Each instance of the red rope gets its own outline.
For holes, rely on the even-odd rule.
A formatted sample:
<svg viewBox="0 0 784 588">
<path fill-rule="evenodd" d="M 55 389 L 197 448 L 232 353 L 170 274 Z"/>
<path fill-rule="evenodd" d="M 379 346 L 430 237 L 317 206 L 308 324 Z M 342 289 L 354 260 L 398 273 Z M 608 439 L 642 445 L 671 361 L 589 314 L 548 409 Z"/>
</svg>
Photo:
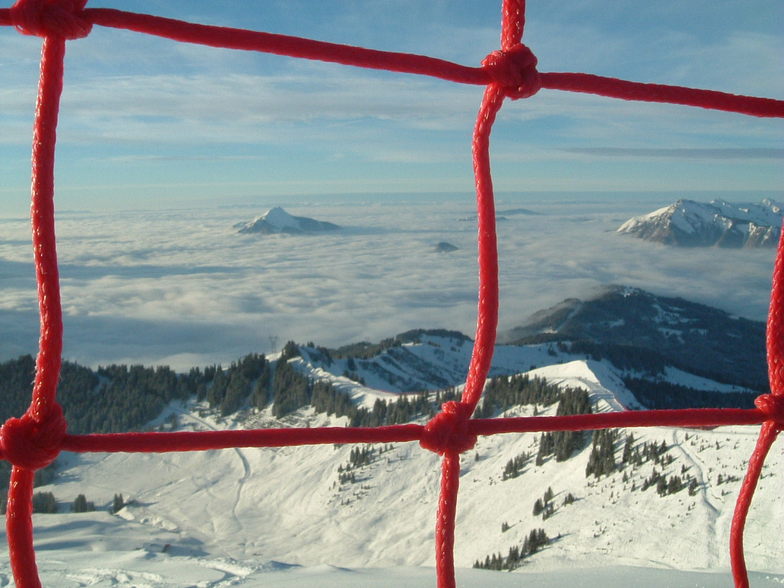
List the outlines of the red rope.
<svg viewBox="0 0 784 588">
<path fill-rule="evenodd" d="M 85 28 L 94 24 L 107 27 L 124 29 L 178 41 L 224 48 L 264 52 L 292 57 L 324 61 L 359 67 L 430 76 L 454 82 L 485 86 L 495 80 L 487 67 L 468 67 L 444 60 L 421 55 L 375 50 L 284 35 L 190 23 L 173 19 L 112 9 L 91 8 L 80 11 L 77 31 L 68 30 L 65 38 L 77 38 Z M 639 83 L 580 73 L 540 73 L 541 88 L 574 92 L 591 93 L 614 98 L 679 104 L 710 109 L 715 109 L 762 117 L 784 117 L 784 101 L 675 86 Z M 509 31 L 522 31 L 524 8 L 514 1 L 510 10 L 504 12 L 507 21 L 519 13 L 520 23 L 508 26 Z M 10 9 L 0 10 L 0 25 L 14 25 L 26 32 L 36 27 L 25 28 L 13 20 Z M 519 33 L 515 32 L 502 39 L 502 51 L 509 51 L 519 40 L 510 42 Z"/>
<path fill-rule="evenodd" d="M 60 446 L 60 450 L 75 452 L 129 452 L 150 453 L 209 450 L 242 447 L 277 447 L 325 444 L 419 442 L 426 448 L 445 455 L 452 447 L 446 443 L 450 433 L 436 432 L 440 441 L 433 441 L 433 431 L 427 432 L 428 426 L 407 424 L 366 428 L 324 427 L 187 432 L 65 435 Z M 658 427 L 699 427 L 703 428 L 733 425 L 756 425 L 764 423 L 769 417 L 764 411 L 754 409 L 684 409 L 616 412 L 581 415 L 479 419 L 469 419 L 458 433 L 462 438 L 517 433 L 564 431 L 582 431 L 606 428 Z"/>
<path fill-rule="evenodd" d="M 740 490 L 732 522 L 730 538 L 730 553 L 733 575 L 736 586 L 740 588 L 748 588 L 749 584 L 743 548 L 743 534 L 749 509 L 766 457 L 778 434 L 784 427 L 784 231 L 782 231 L 772 279 L 772 288 L 766 336 L 767 344 L 768 366 L 771 393 L 757 398 L 756 405 L 766 417 L 755 448 L 749 461 L 747 472 Z"/>
<path fill-rule="evenodd" d="M 6 518 L 6 529 L 8 537 L 10 564 L 17 588 L 40 588 L 41 584 L 38 574 L 33 538 L 32 513 L 32 500 L 34 477 L 34 471 L 13 465 L 9 487 Z"/>
<path fill-rule="evenodd" d="M 59 452 L 59 445 L 65 433 L 65 423 L 56 400 L 56 390 L 61 364 L 63 330 L 56 248 L 54 211 L 54 166 L 57 122 L 63 83 L 63 63 L 65 52 L 65 37 L 49 36 L 44 39 L 40 67 L 40 79 L 33 135 L 31 205 L 32 238 L 38 290 L 40 325 L 39 351 L 36 362 L 36 373 L 30 406 L 22 419 L 11 419 L 0 431 L 3 456 L 13 464 L 6 521 L 12 570 L 18 586 L 39 586 L 32 536 L 32 485 L 34 471 L 54 460 Z"/>
<path fill-rule="evenodd" d="M 442 470 L 435 533 L 436 564 L 437 584 L 438 588 L 455 588 L 454 555 L 454 533 L 459 485 L 460 469 L 460 453 L 450 450 L 444 456 L 442 462 Z"/>
<path fill-rule="evenodd" d="M 784 117 L 784 101 L 672 86 L 638 83 L 579 73 L 538 73 L 536 56 L 521 42 L 525 23 L 525 0 L 503 0 L 500 50 L 490 53 L 479 67 L 469 67 L 425 56 L 381 51 L 268 33 L 217 27 L 110 9 L 85 9 L 86 0 L 20 0 L 10 9 L 0 9 L 0 26 L 15 26 L 21 33 L 44 37 L 32 156 L 32 228 L 41 330 L 31 405 L 22 418 L 10 419 L 0 430 L 0 457 L 13 464 L 7 514 L 7 527 L 12 570 L 18 587 L 40 587 L 35 560 L 32 523 L 32 487 L 34 471 L 52 462 L 61 450 L 80 452 L 152 452 L 195 451 L 236 447 L 274 447 L 309 444 L 419 441 L 422 447 L 443 455 L 436 530 L 436 563 L 439 588 L 455 587 L 453 551 L 461 453 L 473 447 L 478 435 L 619 427 L 748 425 L 764 423 L 738 499 L 732 528 L 730 552 L 736 586 L 749 586 L 743 552 L 743 528 L 765 458 L 784 421 L 784 233 L 775 266 L 767 340 L 772 393 L 757 399 L 757 409 L 702 409 L 626 412 L 556 417 L 470 419 L 482 392 L 492 359 L 498 318 L 498 264 L 489 144 L 491 129 L 505 97 L 516 99 L 531 96 L 541 88 L 590 93 L 621 99 L 673 103 L 764 117 Z M 479 289 L 475 342 L 461 402 L 450 402 L 426 425 L 403 425 L 373 428 L 267 429 L 263 430 L 95 435 L 66 435 L 62 411 L 55 397 L 62 353 L 62 325 L 54 217 L 54 168 L 57 120 L 62 89 L 65 41 L 86 36 L 94 24 L 131 30 L 185 42 L 340 63 L 346 65 L 431 76 L 455 82 L 486 85 L 474 131 L 473 156 L 477 194 Z"/>
<path fill-rule="evenodd" d="M 666 85 L 634 82 L 588 74 L 574 73 L 542 73 L 542 87 L 550 89 L 595 94 L 608 97 L 629 100 L 677 104 L 763 117 L 784 117 L 784 102 L 780 100 L 744 96 L 721 92 Z"/>
<path fill-rule="evenodd" d="M 39 354 L 37 358 L 35 382 L 30 413 L 37 422 L 42 422 L 51 411 L 56 399 L 56 388 L 60 371 L 63 331 L 55 232 L 54 189 L 54 168 L 56 133 L 60 99 L 63 83 L 63 62 L 65 51 L 65 39 L 55 37 L 49 37 L 44 40 L 42 51 L 40 84 L 33 135 L 32 172 L 32 197 L 31 214 L 33 247 L 37 281 L 40 321 Z"/>
<path fill-rule="evenodd" d="M 762 426 L 759 438 L 756 446 L 749 461 L 747 472 L 745 476 L 737 499 L 730 532 L 730 555 L 733 578 L 736 588 L 749 588 L 749 583 L 743 548 L 743 535 L 746 521 L 753 495 L 759 480 L 765 459 L 778 433 L 777 427 L 773 422 L 769 421 Z"/>
</svg>

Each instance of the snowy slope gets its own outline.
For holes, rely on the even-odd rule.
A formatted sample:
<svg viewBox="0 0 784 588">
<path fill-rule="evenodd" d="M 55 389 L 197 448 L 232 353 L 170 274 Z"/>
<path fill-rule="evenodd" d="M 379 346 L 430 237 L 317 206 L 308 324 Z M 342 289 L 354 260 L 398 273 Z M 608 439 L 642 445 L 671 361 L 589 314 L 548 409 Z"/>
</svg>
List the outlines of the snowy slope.
<svg viewBox="0 0 784 588">
<path fill-rule="evenodd" d="M 48 585 L 81 585 L 220 586 L 355 585 L 390 574 L 390 585 L 433 586 L 432 570 L 412 569 L 433 566 L 433 529 L 440 472 L 438 457 L 413 443 L 374 447 L 372 462 L 353 470 L 357 481 L 341 483 L 339 476 L 348 463 L 352 446 L 324 446 L 274 449 L 245 449 L 160 455 L 68 455 L 53 485 L 46 487 L 60 499 L 62 515 L 36 515 L 40 563 Z M 479 439 L 475 450 L 463 456 L 455 557 L 460 568 L 521 543 L 532 529 L 543 528 L 553 541 L 512 575 L 464 569 L 465 586 L 498 585 L 519 573 L 537 573 L 535 585 L 576 586 L 573 568 L 593 568 L 578 577 L 615 587 L 634 576 L 634 585 L 728 585 L 728 532 L 739 481 L 755 441 L 756 427 L 733 427 L 709 431 L 657 428 L 633 431 L 636 445 L 665 441 L 672 464 L 628 466 L 598 480 L 584 476 L 590 445 L 563 464 L 550 458 L 538 467 L 530 458 L 520 477 L 503 480 L 505 463 L 524 452 L 535 456 L 539 435 L 502 435 Z M 784 508 L 778 496 L 782 472 L 782 452 L 773 450 L 755 499 L 746 536 L 748 564 L 763 587 L 784 581 L 779 530 Z M 624 403 L 622 386 L 609 363 L 574 360 L 535 369 L 532 375 L 588 390 L 599 411 L 616 410 Z M 341 425 L 344 421 L 303 409 L 277 423 L 265 410 L 222 419 L 199 404 L 171 405 L 181 430 L 245 427 Z M 661 498 L 653 487 L 643 492 L 639 487 L 654 469 L 669 476 L 686 472 L 700 482 L 693 497 L 686 490 Z M 66 514 L 67 506 L 81 492 L 105 510 L 117 492 L 134 502 L 118 513 Z M 532 505 L 550 487 L 554 493 L 555 513 L 546 520 L 532 514 Z M 664 569 L 712 571 L 720 575 L 668 576 Z M 513 408 L 508 414 L 532 414 L 531 406 Z M 624 438 L 622 431 L 615 449 L 618 462 Z M 395 572 L 368 570 L 364 568 L 395 568 Z M 575 497 L 573 504 L 563 504 L 568 493 Z"/>
<path fill-rule="evenodd" d="M 344 386 L 356 392 L 359 387 L 374 396 L 380 391 L 396 393 L 411 392 L 456 386 L 463 382 L 470 362 L 473 342 L 466 337 L 449 337 L 425 331 L 416 340 L 390 347 L 368 359 L 331 359 L 327 362 L 314 348 L 299 346 L 302 357 L 293 361 L 302 371 Z M 532 345 L 496 345 L 489 377 L 494 377 L 526 372 L 540 366 L 563 363 L 577 359 L 584 359 L 584 355 L 567 353 L 557 349 L 551 344 Z M 361 380 L 365 386 L 356 387 L 355 380 Z M 348 371 L 353 379 L 345 377 Z"/>
</svg>

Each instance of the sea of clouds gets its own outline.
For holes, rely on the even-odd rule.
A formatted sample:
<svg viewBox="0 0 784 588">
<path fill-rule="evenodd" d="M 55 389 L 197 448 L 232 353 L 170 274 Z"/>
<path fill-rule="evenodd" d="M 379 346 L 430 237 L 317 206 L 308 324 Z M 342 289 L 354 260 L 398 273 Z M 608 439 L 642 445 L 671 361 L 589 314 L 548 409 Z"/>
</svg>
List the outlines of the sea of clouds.
<svg viewBox="0 0 784 588">
<path fill-rule="evenodd" d="M 65 357 L 91 366 L 113 363 L 167 364 L 184 370 L 191 366 L 230 362 L 247 353 L 276 351 L 289 339 L 332 346 L 387 337 L 412 328 L 448 328 L 474 335 L 477 296 L 476 227 L 472 196 L 405 196 L 268 200 L 254 204 L 193 209 L 101 213 L 65 211 L 58 216 L 58 241 L 65 328 Z M 767 250 L 677 249 L 616 234 L 615 229 L 630 216 L 645 213 L 675 200 L 615 196 L 561 195 L 498 198 L 501 299 L 500 330 L 512 328 L 534 312 L 568 298 L 588 295 L 600 285 L 615 283 L 641 287 L 658 294 L 681 296 L 763 321 L 767 310 L 774 252 Z M 0 218 L 0 327 L 5 335 L 0 343 L 0 360 L 35 351 L 38 322 L 28 220 L 24 218 Z M 234 225 L 251 219 L 277 204 L 293 213 L 339 224 L 344 230 L 317 235 L 240 235 Z M 444 240 L 459 248 L 451 253 L 436 253 L 435 245 Z"/>
</svg>

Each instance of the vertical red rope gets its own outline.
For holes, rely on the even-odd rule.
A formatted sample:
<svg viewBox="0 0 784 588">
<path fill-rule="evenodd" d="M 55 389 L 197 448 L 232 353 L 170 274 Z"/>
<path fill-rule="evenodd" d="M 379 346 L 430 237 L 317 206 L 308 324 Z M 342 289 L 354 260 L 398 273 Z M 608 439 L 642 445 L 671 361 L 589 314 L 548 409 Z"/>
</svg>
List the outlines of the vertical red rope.
<svg viewBox="0 0 784 588">
<path fill-rule="evenodd" d="M 480 398 L 492 358 L 497 328 L 499 295 L 498 288 L 498 264 L 494 198 L 489 151 L 489 142 L 492 126 L 501 107 L 505 96 L 504 88 L 496 83 L 491 83 L 486 88 L 475 126 L 472 147 L 477 199 L 479 283 L 479 296 L 477 325 L 474 348 L 462 400 L 473 408 Z M 509 50 L 520 43 L 524 26 L 525 0 L 503 0 L 501 43 L 502 51 Z"/>
<path fill-rule="evenodd" d="M 766 457 L 781 429 L 784 416 L 784 230 L 782 230 L 772 277 L 772 284 L 766 337 L 768 369 L 771 393 L 757 399 L 756 403 L 758 407 L 768 413 L 769 419 L 762 426 L 757 443 L 749 461 L 747 472 L 737 499 L 730 535 L 730 556 L 733 576 L 736 588 L 749 588 L 749 582 L 744 552 L 743 537 L 746 521 L 755 490 L 757 486 Z"/>
<path fill-rule="evenodd" d="M 473 411 L 482 393 L 493 355 L 498 317 L 498 264 L 493 193 L 489 154 L 489 139 L 492 125 L 503 102 L 504 94 L 499 85 L 491 84 L 486 88 L 474 131 L 473 150 L 475 178 L 477 194 L 479 287 L 477 326 L 474 345 L 466 382 L 461 400 L 468 408 L 461 418 L 467 418 Z M 444 453 L 436 530 L 436 561 L 438 588 L 451 588 L 455 587 L 453 551 L 456 507 L 459 483 L 459 452 L 451 450 Z"/>
<path fill-rule="evenodd" d="M 454 534 L 457 499 L 459 488 L 460 466 L 460 454 L 455 451 L 448 451 L 444 456 L 442 462 L 442 473 L 437 515 L 436 531 L 435 535 L 437 588 L 455 588 L 456 584 L 454 565 Z"/>
<path fill-rule="evenodd" d="M 34 472 L 14 465 L 12 469 L 8 495 L 6 523 L 8 539 L 10 564 L 17 588 L 40 588 L 41 584 L 38 575 L 33 539 L 32 514 L 32 500 Z"/>
<path fill-rule="evenodd" d="M 782 230 L 780 237 L 777 254 L 772 275 L 771 296 L 767 327 L 766 338 L 768 369 L 771 393 L 775 397 L 784 399 L 784 230 Z"/>
<path fill-rule="evenodd" d="M 730 533 L 730 555 L 733 579 L 736 588 L 749 588 L 749 583 L 747 569 L 745 562 L 743 538 L 747 517 L 754 493 L 767 455 L 778 434 L 777 426 L 771 420 L 763 424 L 758 441 L 749 461 L 748 468 L 741 487 L 737 500 Z"/>
<path fill-rule="evenodd" d="M 495 208 L 489 149 L 492 127 L 506 95 L 506 90 L 501 84 L 493 82 L 486 87 L 474 129 L 472 147 L 477 203 L 478 258 L 479 280 L 477 323 L 474 346 L 461 401 L 471 409 L 465 412 L 471 414 L 480 399 L 492 360 L 497 330 L 499 299 L 498 262 Z M 443 457 L 441 486 L 436 528 L 436 563 L 439 588 L 454 588 L 454 536 L 460 465 L 458 451 L 447 451 Z M 505 0 L 503 4 L 501 43 L 502 51 L 510 50 L 519 45 L 523 33 L 525 5 L 524 0 Z"/>
<path fill-rule="evenodd" d="M 40 320 L 39 351 L 36 362 L 36 372 L 31 403 L 26 416 L 44 428 L 49 417 L 62 418 L 56 402 L 56 392 L 60 371 L 63 333 L 56 248 L 54 210 L 54 168 L 56 135 L 60 98 L 62 91 L 65 48 L 65 38 L 58 36 L 47 36 L 43 42 L 39 86 L 33 135 L 32 158 L 31 216 L 33 249 L 37 283 Z M 6 519 L 11 567 L 17 587 L 40 587 L 35 559 L 32 523 L 32 494 L 34 470 L 13 466 Z"/>
<path fill-rule="evenodd" d="M 56 399 L 56 388 L 60 373 L 63 331 L 55 232 L 54 187 L 54 170 L 56 135 L 60 98 L 62 92 L 65 49 L 65 40 L 61 37 L 46 37 L 43 42 L 39 90 L 33 134 L 32 169 L 32 196 L 31 213 L 33 248 L 37 282 L 40 319 L 39 351 L 36 364 L 36 376 L 29 413 L 36 422 L 43 422 L 51 411 Z"/>
<path fill-rule="evenodd" d="M 504 96 L 503 88 L 496 84 L 490 84 L 485 90 L 474 129 L 473 148 L 473 160 L 477 200 L 479 289 L 477 321 L 474 346 L 466 382 L 461 400 L 473 409 L 480 398 L 492 359 L 497 328 L 499 296 L 497 244 L 493 187 L 490 164 L 489 143 L 492 126 L 503 102 Z"/>
<path fill-rule="evenodd" d="M 525 25 L 525 0 L 504 0 L 502 8 L 501 50 L 506 51 L 511 49 L 521 42 Z"/>
</svg>

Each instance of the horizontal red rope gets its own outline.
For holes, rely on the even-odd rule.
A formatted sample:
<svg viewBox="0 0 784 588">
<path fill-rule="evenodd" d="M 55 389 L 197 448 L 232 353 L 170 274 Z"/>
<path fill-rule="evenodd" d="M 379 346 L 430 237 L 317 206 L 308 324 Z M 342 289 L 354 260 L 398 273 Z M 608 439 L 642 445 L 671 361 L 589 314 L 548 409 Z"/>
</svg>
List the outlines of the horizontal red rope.
<svg viewBox="0 0 784 588">
<path fill-rule="evenodd" d="M 263 52 L 366 68 L 429 76 L 459 83 L 486 85 L 493 81 L 487 70 L 481 67 L 468 67 L 445 60 L 415 54 L 383 51 L 271 33 L 190 23 L 178 20 L 105 8 L 88 8 L 81 13 L 87 20 L 97 25 L 134 31 L 179 41 L 215 47 Z M 539 73 L 543 88 L 566 91 L 595 94 L 618 99 L 677 104 L 732 112 L 761 117 L 784 117 L 784 101 L 676 86 L 635 82 L 581 73 Z M 0 25 L 12 26 L 9 9 L 2 9 L 0 13 Z"/>
<path fill-rule="evenodd" d="M 593 94 L 627 100 L 677 104 L 738 113 L 760 117 L 784 117 L 784 101 L 780 100 L 739 95 L 716 91 L 657 84 L 634 82 L 582 73 L 540 73 L 542 88 Z"/>
<path fill-rule="evenodd" d="M 109 434 L 66 435 L 61 448 L 66 451 L 81 452 L 162 452 L 197 451 L 238 447 L 276 447 L 319 444 L 366 443 L 388 443 L 420 440 L 424 427 L 420 425 L 398 425 L 389 427 L 367 428 L 357 428 L 339 427 L 239 430 L 160 433 L 131 433 Z"/>
<path fill-rule="evenodd" d="M 467 67 L 443 60 L 414 54 L 382 51 L 347 45 L 331 43 L 278 34 L 197 24 L 171 19 L 110 9 L 85 9 L 85 15 L 96 25 L 119 28 L 162 37 L 177 41 L 223 48 L 257 51 L 292 57 L 331 62 L 367 68 L 433 76 L 455 82 L 484 85 L 489 81 L 486 73 L 480 68 Z"/>
<path fill-rule="evenodd" d="M 168 452 L 198 451 L 239 447 L 275 447 L 326 444 L 412 442 L 421 440 L 425 434 L 425 425 L 406 424 L 381 427 L 359 428 L 337 427 L 269 429 L 159 433 L 136 433 L 65 435 L 61 450 L 76 452 Z M 625 428 L 667 426 L 690 427 L 707 427 L 762 424 L 767 416 L 759 409 L 687 409 L 681 410 L 630 411 L 568 416 L 469 419 L 467 429 L 472 434 L 482 436 L 509 433 L 591 430 L 605 428 Z"/>
</svg>

